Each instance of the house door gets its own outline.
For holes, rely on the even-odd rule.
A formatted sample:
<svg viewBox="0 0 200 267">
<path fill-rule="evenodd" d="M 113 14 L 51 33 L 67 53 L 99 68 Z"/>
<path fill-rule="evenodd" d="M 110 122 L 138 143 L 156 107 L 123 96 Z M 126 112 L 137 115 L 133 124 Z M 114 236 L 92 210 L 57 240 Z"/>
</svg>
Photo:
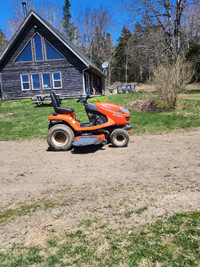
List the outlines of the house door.
<svg viewBox="0 0 200 267">
<path fill-rule="evenodd" d="M 85 88 L 86 94 L 91 93 L 90 82 L 90 75 L 87 73 L 85 73 Z"/>
</svg>

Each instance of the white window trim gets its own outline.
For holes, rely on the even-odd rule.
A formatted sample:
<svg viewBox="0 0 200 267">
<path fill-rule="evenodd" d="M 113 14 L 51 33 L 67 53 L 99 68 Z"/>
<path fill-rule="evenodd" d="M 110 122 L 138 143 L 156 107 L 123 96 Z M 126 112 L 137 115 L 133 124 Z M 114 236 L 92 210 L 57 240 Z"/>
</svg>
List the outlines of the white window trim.
<svg viewBox="0 0 200 267">
<path fill-rule="evenodd" d="M 22 91 L 30 91 L 31 89 L 30 78 L 29 74 L 20 74 L 21 83 L 21 87 Z M 27 75 L 28 77 L 28 82 L 23 82 L 22 76 L 24 75 Z M 29 89 L 24 89 L 23 86 L 24 83 L 29 83 Z"/>
<path fill-rule="evenodd" d="M 53 72 L 35 73 L 31 73 L 27 74 L 27 73 L 20 74 L 21 88 L 22 91 L 34 91 L 45 90 L 43 91 L 54 89 L 62 89 L 62 72 L 58 71 L 57 72 Z M 44 88 L 44 85 L 43 74 L 50 74 L 50 79 L 51 87 L 49 88 Z M 40 87 L 39 89 L 34 89 L 33 86 L 33 80 L 32 75 L 39 75 Z M 56 80 L 55 80 L 53 75 L 56 73 L 59 73 L 60 75 L 60 79 Z M 23 75 L 27 75 L 28 77 L 28 82 L 23 82 L 22 77 Z M 29 83 L 29 89 L 24 89 L 23 87 L 23 83 Z M 61 86 L 60 87 L 56 87 L 55 84 L 56 81 L 59 81 Z"/>
<path fill-rule="evenodd" d="M 61 72 L 53 72 L 52 75 L 53 90 L 54 89 L 61 89 L 62 87 L 62 77 Z M 54 73 L 60 73 L 60 79 L 58 80 L 54 80 Z M 61 86 L 59 87 L 55 87 L 54 84 L 55 81 L 60 81 Z"/>
<path fill-rule="evenodd" d="M 30 76 L 31 76 L 31 80 L 32 90 L 35 91 L 41 90 L 41 83 L 40 74 L 36 73 L 31 73 Z M 39 89 L 34 89 L 33 82 L 32 74 L 33 75 L 39 75 L 40 87 Z"/>
<path fill-rule="evenodd" d="M 48 90 L 52 89 L 52 84 L 51 73 L 41 73 L 42 87 L 43 90 Z M 44 85 L 43 74 L 49 74 L 50 78 L 50 82 L 51 86 L 50 88 L 44 88 Z"/>
</svg>

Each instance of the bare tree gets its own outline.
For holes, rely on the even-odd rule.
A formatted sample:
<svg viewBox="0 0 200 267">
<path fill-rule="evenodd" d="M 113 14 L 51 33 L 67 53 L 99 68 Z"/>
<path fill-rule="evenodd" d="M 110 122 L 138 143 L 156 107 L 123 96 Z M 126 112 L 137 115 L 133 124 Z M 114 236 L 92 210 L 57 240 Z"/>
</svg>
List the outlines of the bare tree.
<svg viewBox="0 0 200 267">
<path fill-rule="evenodd" d="M 8 39 L 10 39 L 14 34 L 17 30 L 20 25 L 23 21 L 24 20 L 24 16 L 23 9 L 21 1 L 13 0 L 12 0 L 11 5 L 11 6 L 10 10 L 13 17 L 12 18 L 7 20 L 6 24 L 7 24 L 6 30 L 5 32 Z M 35 10 L 35 5 L 30 1 L 32 0 L 27 0 L 26 3 L 27 12 L 28 12 L 32 9 Z"/>
<path fill-rule="evenodd" d="M 57 29 L 57 30 L 62 31 L 62 21 L 61 23 L 62 6 L 58 3 L 54 3 L 46 1 L 47 2 L 43 3 L 41 7 L 40 6 L 39 14 L 45 19 L 53 26 Z"/>
<path fill-rule="evenodd" d="M 132 17 L 132 19 L 134 15 L 138 20 L 139 16 L 142 16 L 147 10 L 150 17 L 155 21 L 157 26 L 161 29 L 163 38 L 169 55 L 173 60 L 175 62 L 180 54 L 181 49 L 183 44 L 182 33 L 182 29 L 183 15 L 184 11 L 188 8 L 188 6 L 195 3 L 195 0 L 121 0 L 122 5 L 123 9 Z"/>
<path fill-rule="evenodd" d="M 108 50 L 110 51 L 112 41 L 109 32 L 111 29 L 113 21 L 112 15 L 109 10 L 109 9 L 102 6 L 98 9 L 94 9 L 88 8 L 81 12 L 79 16 L 80 20 L 79 21 L 79 25 L 81 25 L 80 30 L 82 37 L 82 46 L 92 61 L 93 60 L 99 67 L 103 61 L 107 61 L 110 56 Z"/>
<path fill-rule="evenodd" d="M 56 28 L 60 31 L 62 31 L 62 26 L 60 14 L 62 14 L 62 8 L 60 4 L 56 3 L 52 3 L 48 1 L 46 1 L 42 3 L 40 7 L 38 7 L 39 12 L 38 13 Z M 11 10 L 12 18 L 7 20 L 6 35 L 9 40 L 14 34 L 17 30 L 20 25 L 24 20 L 24 14 L 22 5 L 21 1 L 16 0 L 12 0 Z M 27 13 L 31 10 L 35 10 L 36 8 L 34 4 L 33 5 L 32 0 L 27 0 L 26 3 Z"/>
</svg>

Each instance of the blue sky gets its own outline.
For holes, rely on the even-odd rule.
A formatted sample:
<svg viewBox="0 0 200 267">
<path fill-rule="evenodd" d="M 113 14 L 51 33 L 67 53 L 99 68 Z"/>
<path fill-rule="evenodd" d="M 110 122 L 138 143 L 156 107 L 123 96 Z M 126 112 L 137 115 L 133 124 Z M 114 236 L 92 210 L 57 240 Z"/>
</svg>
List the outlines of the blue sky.
<svg viewBox="0 0 200 267">
<path fill-rule="evenodd" d="M 116 43 L 116 39 L 120 36 L 123 25 L 123 18 L 122 14 L 119 13 L 115 0 L 72 0 L 70 1 L 71 5 L 71 14 L 75 13 L 75 12 L 81 8 L 85 8 L 88 7 L 93 8 L 97 8 L 102 5 L 111 8 L 112 13 L 113 12 L 116 23 L 115 22 L 116 28 L 115 26 L 112 32 L 112 35 Z M 0 29 L 2 29 L 4 33 L 5 32 L 6 24 L 6 20 L 12 18 L 12 14 L 10 10 L 12 6 L 12 0 L 0 0 Z M 44 1 L 38 0 L 32 0 L 33 3 L 38 7 L 44 3 Z M 53 3 L 60 3 L 63 7 L 64 3 L 64 0 L 47 0 Z M 21 6 L 22 1 L 23 0 L 14 0 L 19 2 Z"/>
</svg>

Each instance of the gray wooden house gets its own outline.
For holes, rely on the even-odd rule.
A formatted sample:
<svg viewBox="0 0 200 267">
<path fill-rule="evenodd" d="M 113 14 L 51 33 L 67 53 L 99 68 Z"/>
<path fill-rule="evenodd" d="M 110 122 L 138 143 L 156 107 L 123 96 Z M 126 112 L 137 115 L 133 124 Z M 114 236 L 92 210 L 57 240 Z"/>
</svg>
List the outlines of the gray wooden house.
<svg viewBox="0 0 200 267">
<path fill-rule="evenodd" d="M 13 99 L 30 98 L 42 94 L 49 94 L 50 91 L 53 90 L 62 96 L 73 97 L 77 97 L 81 95 L 85 95 L 89 91 L 93 94 L 101 94 L 103 89 L 105 76 L 92 62 L 63 35 L 55 29 L 55 28 L 33 11 L 31 11 L 27 16 L 9 43 L 7 47 L 0 56 L 0 78 L 1 98 L 6 100 Z"/>
</svg>

